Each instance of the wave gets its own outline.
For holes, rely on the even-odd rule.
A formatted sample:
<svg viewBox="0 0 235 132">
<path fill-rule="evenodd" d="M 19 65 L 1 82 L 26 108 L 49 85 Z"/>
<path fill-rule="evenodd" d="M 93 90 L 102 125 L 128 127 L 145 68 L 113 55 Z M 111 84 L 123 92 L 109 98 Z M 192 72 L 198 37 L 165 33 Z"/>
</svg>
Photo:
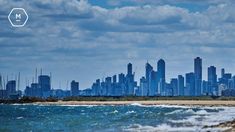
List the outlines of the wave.
<svg viewBox="0 0 235 132">
<path fill-rule="evenodd" d="M 175 120 L 168 120 L 172 123 L 174 123 L 179 124 L 177 123 L 185 124 L 189 124 L 193 126 L 198 126 L 202 127 L 206 125 L 208 126 L 215 125 L 216 125 L 223 122 L 234 120 L 235 116 L 235 108 L 233 107 L 229 107 L 231 108 L 219 108 L 222 109 L 216 112 L 211 112 L 207 111 L 208 109 L 201 108 L 200 110 L 194 110 L 190 109 L 183 111 L 180 112 L 184 113 L 189 113 L 192 115 L 188 116 L 184 116 L 186 117 L 185 119 Z M 175 111 L 177 113 L 179 111 Z M 174 113 L 174 110 L 173 112 L 171 113 Z"/>
<path fill-rule="evenodd" d="M 163 124 L 156 126 L 147 126 L 146 124 L 146 126 L 138 124 L 134 124 L 129 126 L 123 131 L 127 131 L 134 132 L 138 131 L 155 132 L 155 131 L 162 132 L 167 132 L 165 131 L 170 132 L 168 131 L 173 132 L 179 131 L 182 132 L 191 132 L 198 131 L 202 132 L 215 131 L 225 131 L 231 129 L 229 128 L 206 128 L 206 129 L 195 126 L 191 127 L 174 127 L 167 124 Z"/>
</svg>

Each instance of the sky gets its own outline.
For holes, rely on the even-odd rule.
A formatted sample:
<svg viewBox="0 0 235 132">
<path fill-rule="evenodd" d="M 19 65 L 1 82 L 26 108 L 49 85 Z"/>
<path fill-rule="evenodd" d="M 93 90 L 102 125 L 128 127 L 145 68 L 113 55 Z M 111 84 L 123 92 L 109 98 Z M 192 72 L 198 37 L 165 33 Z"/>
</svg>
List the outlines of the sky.
<svg viewBox="0 0 235 132">
<path fill-rule="evenodd" d="M 193 59 L 198 56 L 203 59 L 203 79 L 207 79 L 207 67 L 213 65 L 217 67 L 217 75 L 220 76 L 220 69 L 224 67 L 227 72 L 235 73 L 235 2 L 231 0 L 135 0 L 52 0 L 0 0 L 0 72 L 5 78 L 14 79 L 18 72 L 21 72 L 21 89 L 25 89 L 26 80 L 32 81 L 35 74 L 35 69 L 43 69 L 43 74 L 48 74 L 52 73 L 52 87 L 66 89 L 69 83 L 73 80 L 79 81 L 81 89 L 89 88 L 95 80 L 121 73 L 126 73 L 126 67 L 129 62 L 133 64 L 133 70 L 135 73 L 135 80 L 138 82 L 140 77 L 144 75 L 145 69 L 145 63 L 148 61 L 156 71 L 157 61 L 162 58 L 166 63 L 166 76 L 168 83 L 171 78 L 177 77 L 180 74 L 185 75 L 185 73 L 193 71 Z M 20 7 L 25 9 L 29 17 L 28 21 L 24 27 L 18 28 L 12 27 L 7 18 L 10 11 L 16 7 Z"/>
</svg>

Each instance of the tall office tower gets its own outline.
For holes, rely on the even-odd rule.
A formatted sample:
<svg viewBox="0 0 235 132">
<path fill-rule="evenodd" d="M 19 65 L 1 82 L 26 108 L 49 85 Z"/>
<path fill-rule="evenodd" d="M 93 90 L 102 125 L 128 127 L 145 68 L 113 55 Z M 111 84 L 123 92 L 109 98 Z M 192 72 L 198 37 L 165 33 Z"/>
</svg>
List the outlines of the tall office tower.
<svg viewBox="0 0 235 132">
<path fill-rule="evenodd" d="M 151 73 L 153 69 L 153 67 L 147 62 L 145 66 L 145 76 L 147 84 L 148 96 L 150 93 L 150 87 L 151 77 Z"/>
<path fill-rule="evenodd" d="M 39 85 L 43 92 L 49 92 L 51 90 L 50 77 L 47 75 L 41 75 L 38 77 L 38 81 Z"/>
<path fill-rule="evenodd" d="M 157 71 L 156 73 L 153 69 L 150 74 L 150 83 L 149 87 L 150 85 L 149 92 L 149 96 L 156 96 L 157 94 Z"/>
<path fill-rule="evenodd" d="M 106 89 L 106 84 L 103 80 L 101 83 L 101 96 L 106 96 L 106 92 L 107 94 Z"/>
<path fill-rule="evenodd" d="M 79 94 L 79 82 L 76 82 L 74 79 L 71 83 L 71 96 L 78 96 Z"/>
<path fill-rule="evenodd" d="M 120 95 L 125 96 L 126 95 L 125 90 L 126 89 L 125 82 L 125 75 L 122 73 L 121 72 L 118 76 L 118 80 L 119 92 Z"/>
<path fill-rule="evenodd" d="M 172 97 L 173 96 L 178 96 L 178 82 L 177 78 L 172 78 L 170 83 L 173 93 Z"/>
<path fill-rule="evenodd" d="M 31 92 L 30 93 L 31 95 L 29 96 L 36 97 L 42 97 L 43 95 L 41 94 L 43 94 L 41 89 L 38 83 L 31 83 L 31 88 L 30 86 Z"/>
<path fill-rule="evenodd" d="M 6 87 L 7 96 L 10 97 L 10 95 L 15 94 L 16 94 L 16 81 L 15 80 L 11 80 L 7 82 Z"/>
<path fill-rule="evenodd" d="M 184 96 L 184 77 L 182 75 L 178 75 L 178 88 L 179 92 L 178 90 L 179 96 Z"/>
<path fill-rule="evenodd" d="M 209 95 L 213 94 L 211 95 L 218 95 L 215 93 L 218 93 L 217 82 L 216 67 L 212 66 L 208 67 L 208 89 Z"/>
<path fill-rule="evenodd" d="M 194 66 L 195 80 L 195 93 L 196 91 L 195 95 L 197 96 L 200 96 L 202 93 L 201 85 L 202 83 L 202 59 L 199 57 L 198 57 L 194 59 Z"/>
<path fill-rule="evenodd" d="M 96 82 L 96 88 L 97 86 L 96 91 L 97 89 L 96 95 L 99 96 L 101 95 L 101 84 L 100 79 L 97 79 Z"/>
<path fill-rule="evenodd" d="M 196 96 L 195 92 L 196 94 L 195 89 L 195 74 L 192 72 L 188 73 L 186 73 L 186 88 L 185 95 L 188 96 Z"/>
<path fill-rule="evenodd" d="M 142 77 L 140 80 L 140 88 L 139 93 L 140 91 L 140 96 L 147 96 L 148 95 L 147 82 L 145 78 L 146 77 Z"/>
<path fill-rule="evenodd" d="M 112 86 L 112 94 L 113 96 L 117 96 L 119 91 L 118 92 L 117 81 L 117 75 L 113 75 L 112 79 L 113 77 L 112 81 L 113 79 Z"/>
<path fill-rule="evenodd" d="M 160 59 L 159 61 L 158 59 L 157 66 L 158 80 L 157 78 L 158 82 L 157 80 L 158 83 L 158 89 L 160 92 L 159 93 L 164 96 L 165 94 L 166 96 L 165 89 L 165 61 L 163 59 Z"/>
<path fill-rule="evenodd" d="M 113 83 L 117 83 L 117 75 L 113 75 L 112 79 L 113 77 Z"/>
<path fill-rule="evenodd" d="M 202 83 L 202 87 L 203 95 L 209 95 L 210 93 L 208 87 L 208 81 L 203 80 Z"/>
<path fill-rule="evenodd" d="M 127 68 L 127 75 L 131 75 L 132 73 L 132 64 L 130 63 L 128 63 Z"/>
<path fill-rule="evenodd" d="M 127 70 L 126 81 L 126 86 L 127 90 L 126 88 L 127 92 L 126 90 L 127 95 L 134 95 L 134 74 L 132 72 L 132 65 L 130 62 L 127 66 Z"/>
<path fill-rule="evenodd" d="M 221 70 L 221 77 L 222 79 L 225 73 L 225 69 L 223 67 Z"/>
<path fill-rule="evenodd" d="M 106 89 L 105 92 L 106 90 L 106 94 L 104 95 L 109 96 L 111 96 L 112 92 L 112 84 L 111 79 L 113 78 L 109 77 L 106 77 L 105 79 L 105 83 L 106 87 L 105 85 Z"/>
</svg>

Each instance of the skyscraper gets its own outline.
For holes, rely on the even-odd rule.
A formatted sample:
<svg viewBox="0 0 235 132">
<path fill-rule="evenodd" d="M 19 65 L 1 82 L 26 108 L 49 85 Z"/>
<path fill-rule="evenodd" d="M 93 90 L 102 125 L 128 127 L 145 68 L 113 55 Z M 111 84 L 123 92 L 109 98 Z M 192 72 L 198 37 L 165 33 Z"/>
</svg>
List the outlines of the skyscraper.
<svg viewBox="0 0 235 132">
<path fill-rule="evenodd" d="M 51 90 L 50 77 L 47 75 L 41 75 L 38 77 L 39 81 L 38 79 L 39 84 L 42 89 L 43 92 L 47 92 Z"/>
<path fill-rule="evenodd" d="M 74 79 L 71 83 L 71 96 L 78 96 L 79 94 L 79 82 L 76 82 Z"/>
<path fill-rule="evenodd" d="M 195 74 L 192 72 L 188 73 L 186 73 L 186 88 L 185 95 L 188 96 L 196 96 L 195 92 L 196 94 L 195 89 Z"/>
<path fill-rule="evenodd" d="M 151 75 L 151 73 L 153 69 L 153 67 L 147 62 L 145 66 L 145 76 L 147 84 L 148 94 L 149 95 L 151 90 L 150 89 Z"/>
<path fill-rule="evenodd" d="M 149 96 L 156 96 L 157 94 L 157 71 L 156 73 L 153 69 L 150 74 L 150 83 L 149 87 L 150 85 L 149 90 Z"/>
<path fill-rule="evenodd" d="M 148 95 L 147 82 L 145 78 L 146 77 L 142 77 L 140 80 L 140 88 L 139 93 L 140 91 L 140 96 L 147 96 Z"/>
<path fill-rule="evenodd" d="M 132 64 L 130 63 L 128 63 L 127 68 L 127 75 L 131 75 L 132 73 Z"/>
<path fill-rule="evenodd" d="M 46 98 L 50 96 L 51 96 L 50 93 L 51 88 L 51 84 L 50 77 L 47 75 L 41 75 L 38 77 L 38 81 L 39 89 L 41 89 L 42 93 L 41 91 L 42 94 L 42 97 Z"/>
<path fill-rule="evenodd" d="M 134 74 L 132 72 L 132 65 L 130 62 L 127 66 L 127 70 L 126 81 L 126 86 L 127 90 L 126 88 L 127 92 L 126 90 L 127 95 L 134 95 Z"/>
<path fill-rule="evenodd" d="M 211 66 L 209 67 L 208 68 L 208 91 L 210 95 L 213 94 L 211 95 L 216 95 L 217 91 L 218 92 L 217 88 L 218 90 L 217 85 L 217 80 L 216 67 L 212 66 Z"/>
<path fill-rule="evenodd" d="M 173 96 L 178 96 L 179 95 L 178 91 L 179 93 L 178 86 L 178 82 L 177 78 L 172 78 L 170 84 L 173 92 Z"/>
<path fill-rule="evenodd" d="M 125 91 L 126 87 L 125 82 L 125 75 L 122 73 L 121 72 L 118 76 L 118 83 L 119 91 L 119 95 L 125 96 L 126 95 Z"/>
<path fill-rule="evenodd" d="M 16 94 L 16 81 L 15 80 L 11 80 L 7 82 L 6 87 L 7 96 L 10 97 L 10 95 Z"/>
<path fill-rule="evenodd" d="M 165 94 L 165 61 L 163 59 L 160 59 L 159 61 L 158 59 L 157 66 L 158 80 L 157 78 L 158 82 L 157 80 L 158 83 L 158 91 L 161 91 L 159 93 L 164 96 Z"/>
<path fill-rule="evenodd" d="M 106 77 L 105 80 L 105 81 L 106 94 L 105 95 L 107 96 L 111 96 L 112 92 L 112 84 L 111 79 L 113 78 L 110 77 Z"/>
<path fill-rule="evenodd" d="M 202 83 L 202 59 L 200 57 L 196 57 L 194 60 L 194 66 L 195 80 L 195 96 L 200 96 L 202 93 L 201 85 Z"/>
<path fill-rule="evenodd" d="M 221 77 L 222 79 L 225 73 L 225 69 L 223 67 L 221 70 Z"/>
<path fill-rule="evenodd" d="M 178 90 L 179 96 L 184 96 L 184 77 L 182 75 L 178 75 L 178 88 L 179 92 Z"/>
</svg>

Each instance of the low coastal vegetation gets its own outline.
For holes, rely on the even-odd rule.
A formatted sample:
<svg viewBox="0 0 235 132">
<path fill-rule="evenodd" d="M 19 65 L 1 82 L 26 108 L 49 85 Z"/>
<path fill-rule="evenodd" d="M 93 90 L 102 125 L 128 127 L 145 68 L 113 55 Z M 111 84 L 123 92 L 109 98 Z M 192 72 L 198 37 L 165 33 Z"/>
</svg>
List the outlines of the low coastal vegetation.
<svg viewBox="0 0 235 132">
<path fill-rule="evenodd" d="M 4 99 L 0 100 L 0 103 L 6 104 L 19 103 L 26 103 L 43 102 L 49 102 L 66 101 L 146 101 L 163 100 L 201 100 L 234 100 L 235 102 L 235 97 L 217 97 L 205 96 L 191 97 L 187 96 L 183 97 L 146 97 L 130 96 L 120 97 L 111 97 L 91 96 L 82 96 L 72 97 L 68 97 L 61 99 L 56 98 L 52 97 L 46 98 L 46 99 L 34 97 L 26 97 L 26 96 L 19 99 L 15 100 Z"/>
</svg>

